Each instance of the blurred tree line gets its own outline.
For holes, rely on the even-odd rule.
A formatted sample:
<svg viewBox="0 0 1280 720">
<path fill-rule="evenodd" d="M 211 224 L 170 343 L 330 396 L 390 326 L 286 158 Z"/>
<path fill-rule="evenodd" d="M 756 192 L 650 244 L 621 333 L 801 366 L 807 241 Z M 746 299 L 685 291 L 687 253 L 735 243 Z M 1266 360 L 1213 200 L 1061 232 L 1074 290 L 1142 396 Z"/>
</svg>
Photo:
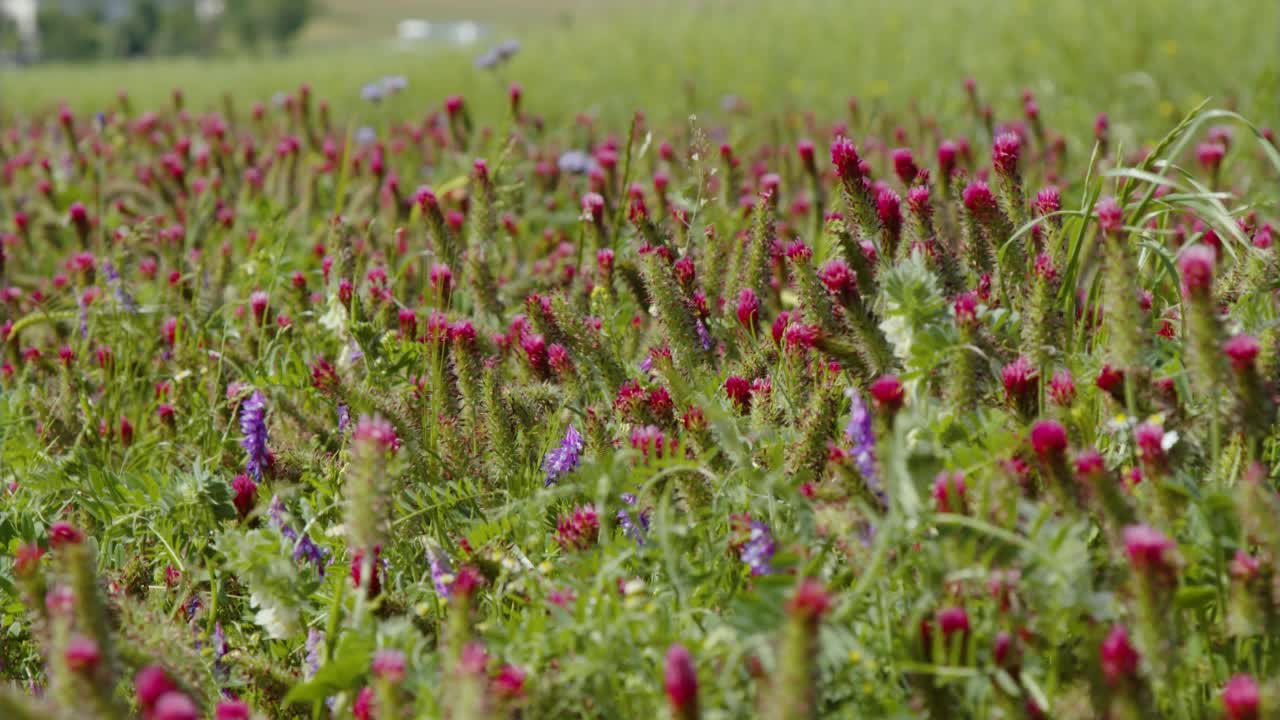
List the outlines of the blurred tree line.
<svg viewBox="0 0 1280 720">
<path fill-rule="evenodd" d="M 317 0 L 43 0 L 38 6 L 36 18 L 38 57 L 24 57 L 24 45 L 10 18 L 0 19 L 0 53 L 26 60 L 87 61 L 110 58 L 130 58 L 212 54 L 222 52 L 287 52 L 300 31 L 319 9 Z"/>
</svg>

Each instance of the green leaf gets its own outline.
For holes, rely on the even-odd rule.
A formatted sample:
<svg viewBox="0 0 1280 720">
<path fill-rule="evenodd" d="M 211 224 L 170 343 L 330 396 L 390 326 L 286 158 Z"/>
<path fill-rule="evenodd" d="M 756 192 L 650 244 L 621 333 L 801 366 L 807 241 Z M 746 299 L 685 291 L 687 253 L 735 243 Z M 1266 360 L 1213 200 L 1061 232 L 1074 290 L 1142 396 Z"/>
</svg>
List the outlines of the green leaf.
<svg viewBox="0 0 1280 720">
<path fill-rule="evenodd" d="M 312 679 L 294 686 L 284 698 L 284 704 L 312 703 L 347 690 L 358 688 L 369 668 L 375 646 L 374 640 L 370 636 L 348 633 L 341 638 L 331 659 L 320 668 Z"/>
<path fill-rule="evenodd" d="M 1216 599 L 1217 595 L 1216 587 L 1209 585 L 1198 585 L 1179 588 L 1175 595 L 1175 603 L 1181 608 L 1203 608 Z"/>
</svg>

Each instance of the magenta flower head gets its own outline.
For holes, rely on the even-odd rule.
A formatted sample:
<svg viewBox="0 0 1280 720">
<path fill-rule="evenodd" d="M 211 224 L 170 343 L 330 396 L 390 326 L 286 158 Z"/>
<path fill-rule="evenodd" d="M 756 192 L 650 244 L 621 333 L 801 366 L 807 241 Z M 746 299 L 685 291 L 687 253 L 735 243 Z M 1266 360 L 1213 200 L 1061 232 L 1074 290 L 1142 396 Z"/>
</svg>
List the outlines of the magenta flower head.
<svg viewBox="0 0 1280 720">
<path fill-rule="evenodd" d="M 1205 170 L 1215 174 L 1218 170 L 1226 153 L 1226 147 L 1222 144 L 1218 142 L 1205 142 L 1196 146 L 1196 154 L 1197 160 Z"/>
<path fill-rule="evenodd" d="M 832 599 L 821 582 L 814 578 L 805 578 L 800 583 L 794 594 L 787 603 L 787 610 L 793 616 L 816 625 L 831 607 Z"/>
<path fill-rule="evenodd" d="M 1084 449 L 1075 457 L 1074 464 L 1076 474 L 1079 479 L 1090 482 L 1101 477 L 1106 470 L 1105 461 L 1100 452 L 1093 448 Z"/>
<path fill-rule="evenodd" d="M 101 654 L 97 643 L 93 640 L 81 635 L 73 635 L 68 641 L 64 651 L 64 658 L 68 668 L 77 673 L 90 674 L 95 671 L 101 659 Z"/>
<path fill-rule="evenodd" d="M 1042 216 L 1050 215 L 1061 210 L 1061 195 L 1059 189 L 1055 186 L 1051 185 L 1042 189 L 1038 192 L 1034 201 L 1034 207 L 1037 213 Z"/>
<path fill-rule="evenodd" d="M 1114 367 L 1108 363 L 1103 365 L 1099 372 L 1095 381 L 1096 387 L 1117 399 L 1123 399 L 1124 371 Z"/>
<path fill-rule="evenodd" d="M 1026 398 L 1035 391 L 1038 374 L 1030 359 L 1025 356 L 1020 356 L 1002 368 L 1002 380 L 1007 396 L 1011 401 L 1019 402 Z"/>
<path fill-rule="evenodd" d="M 69 220 L 83 240 L 87 236 L 90 230 L 90 219 L 86 208 L 83 203 L 76 201 L 69 206 L 68 213 Z"/>
<path fill-rule="evenodd" d="M 223 700 L 217 705 L 214 716 L 215 720 L 250 720 L 251 716 L 251 712 L 249 706 L 241 700 Z"/>
<path fill-rule="evenodd" d="M 67 545 L 78 545 L 84 541 L 84 534 L 72 525 L 64 521 L 56 521 L 48 528 L 48 538 L 49 546 L 55 550 Z"/>
<path fill-rule="evenodd" d="M 16 578 L 29 578 L 38 570 L 39 564 L 45 552 L 36 544 L 24 544 L 19 546 L 15 553 L 13 571 Z"/>
<path fill-rule="evenodd" d="M 502 667 L 493 681 L 494 691 L 500 700 L 513 700 L 521 697 L 524 693 L 524 686 L 527 676 L 525 671 L 513 665 L 507 664 Z"/>
<path fill-rule="evenodd" d="M 192 700 L 182 692 L 172 691 L 162 695 L 156 703 L 151 716 L 155 720 L 199 720 L 200 716 L 199 710 Z"/>
<path fill-rule="evenodd" d="M 918 174 L 919 169 L 914 160 L 912 152 L 909 148 L 899 148 L 892 151 L 891 156 L 896 175 L 904 185 L 910 186 Z"/>
<path fill-rule="evenodd" d="M 566 550 L 584 550 L 596 544 L 599 532 L 599 518 L 594 505 L 585 505 L 575 508 L 571 514 L 561 515 L 558 521 L 556 538 L 561 547 Z"/>
<path fill-rule="evenodd" d="M 909 209 L 913 216 L 922 220 L 927 219 L 932 216 L 933 211 L 930 196 L 930 191 L 928 185 L 916 185 L 909 190 L 907 196 L 907 202 Z"/>
<path fill-rule="evenodd" d="M 1030 433 L 1030 439 L 1033 450 L 1042 460 L 1062 457 L 1067 449 L 1068 441 L 1066 429 L 1063 425 L 1055 420 L 1041 420 L 1034 424 Z"/>
<path fill-rule="evenodd" d="M 1222 701 L 1228 720 L 1257 720 L 1260 716 L 1260 692 L 1258 684 L 1252 676 L 1245 674 L 1240 674 L 1231 678 L 1222 689 Z"/>
<path fill-rule="evenodd" d="M 949 140 L 944 140 L 939 145 L 937 151 L 937 157 L 940 174 L 944 182 L 948 181 L 955 169 L 958 149 L 956 144 Z"/>
<path fill-rule="evenodd" d="M 358 421 L 353 436 L 354 443 L 366 445 L 386 453 L 398 449 L 400 442 L 393 427 L 389 421 L 378 416 L 361 416 Z"/>
<path fill-rule="evenodd" d="M 375 677 L 393 684 L 398 684 L 402 682 L 405 676 L 406 664 L 406 658 L 403 652 L 396 650 L 380 650 L 374 656 L 371 666 L 372 673 Z"/>
<path fill-rule="evenodd" d="M 370 563 L 371 571 L 368 586 L 367 597 L 374 598 L 381 594 L 381 580 L 379 570 L 380 547 L 373 547 L 372 559 Z M 358 589 L 362 585 L 363 577 L 363 568 L 366 555 L 364 550 L 355 550 L 352 555 L 350 565 L 350 576 L 353 586 Z"/>
<path fill-rule="evenodd" d="M 584 212 L 589 215 L 593 222 L 598 224 L 602 222 L 605 203 L 603 196 L 598 193 L 590 192 L 583 196 L 581 202 Z"/>
<path fill-rule="evenodd" d="M 997 174 L 1006 177 L 1016 177 L 1018 173 L 1018 167 L 1022 143 L 1021 139 L 1016 133 L 1006 132 L 996 136 L 993 145 L 993 166 Z"/>
<path fill-rule="evenodd" d="M 1094 210 L 1101 230 L 1108 235 L 1118 234 L 1123 227 L 1123 211 L 1116 200 L 1111 197 L 1105 197 L 1098 201 Z"/>
<path fill-rule="evenodd" d="M 736 316 L 740 325 L 749 331 L 753 331 L 756 327 L 759 319 L 760 303 L 756 293 L 750 288 L 745 288 L 739 293 L 736 306 Z"/>
<path fill-rule="evenodd" d="M 975 179 L 968 184 L 963 191 L 962 200 L 967 210 L 977 218 L 988 218 L 998 210 L 997 202 L 987 183 L 981 180 Z"/>
<path fill-rule="evenodd" d="M 670 647 L 666 655 L 664 670 L 664 687 L 674 717 L 682 720 L 698 718 L 698 684 L 695 666 L 691 654 L 684 646 L 677 644 Z"/>
<path fill-rule="evenodd" d="M 1179 266 L 1182 276 L 1181 281 L 1182 293 L 1187 299 L 1207 297 L 1212 288 L 1216 258 L 1216 252 L 1212 247 L 1202 244 L 1196 244 L 1185 250 L 1179 259 Z"/>
<path fill-rule="evenodd" d="M 251 714 L 249 706 L 241 700 L 224 700 L 218 704 L 215 710 L 215 720 L 250 720 Z"/>
<path fill-rule="evenodd" d="M 904 405 L 905 393 L 904 387 L 898 376 L 890 374 L 881 376 L 870 384 L 868 389 L 877 408 L 891 415 L 897 412 Z"/>
<path fill-rule="evenodd" d="M 363 687 L 359 692 L 352 706 L 352 711 L 353 717 L 357 720 L 373 720 L 374 716 L 374 690 L 370 687 Z"/>
<path fill-rule="evenodd" d="M 1162 533 L 1147 525 L 1131 525 L 1123 529 L 1123 538 L 1126 552 L 1131 564 L 1136 571 L 1146 574 L 1171 575 L 1175 570 L 1177 544 Z"/>
<path fill-rule="evenodd" d="M 1135 441 L 1139 458 L 1146 464 L 1156 466 L 1162 465 L 1166 458 L 1165 438 L 1166 434 L 1161 426 L 1153 422 L 1145 422 L 1135 427 Z"/>
<path fill-rule="evenodd" d="M 138 703 L 146 715 L 151 713 L 161 697 L 175 690 L 176 686 L 165 671 L 159 665 L 150 665 L 139 670 L 135 677 L 135 689 Z"/>
<path fill-rule="evenodd" d="M 964 512 L 966 488 L 964 475 L 960 472 L 949 473 L 944 471 L 936 476 L 932 487 L 931 494 L 937 505 L 938 511 L 943 513 Z"/>
<path fill-rule="evenodd" d="M 807 172 L 811 174 L 816 172 L 815 153 L 815 145 L 811 140 L 803 139 L 796 143 L 796 150 L 799 157 Z"/>
<path fill-rule="evenodd" d="M 885 186 L 876 196 L 876 206 L 882 225 L 891 237 L 896 238 L 900 233 L 903 219 L 901 209 L 901 200 L 897 193 Z"/>
<path fill-rule="evenodd" d="M 252 478 L 244 474 L 235 476 L 231 484 L 234 495 L 233 502 L 241 519 L 246 517 L 253 508 L 257 498 L 257 485 Z"/>
<path fill-rule="evenodd" d="M 977 321 L 977 313 L 979 302 L 979 298 L 977 293 L 973 291 L 967 291 L 960 294 L 953 303 L 953 308 L 956 324 L 965 327 L 972 327 Z"/>
<path fill-rule="evenodd" d="M 853 180 L 861 177 L 863 173 L 860 166 L 861 161 L 853 141 L 845 137 L 840 137 L 833 144 L 830 152 L 832 164 L 835 168 L 837 177 L 847 180 Z"/>
<path fill-rule="evenodd" d="M 265 318 L 265 314 L 269 303 L 269 296 L 267 292 L 259 290 L 252 293 L 250 297 L 250 304 L 255 320 L 258 324 L 262 324 Z"/>
<path fill-rule="evenodd" d="M 1071 406 L 1076 398 L 1076 389 L 1073 377 L 1069 370 L 1064 369 L 1056 372 L 1052 377 L 1049 387 L 1049 395 L 1052 402 L 1056 405 L 1063 407 Z"/>
<path fill-rule="evenodd" d="M 1140 662 L 1140 656 L 1130 640 L 1127 630 L 1122 626 L 1115 626 L 1101 644 L 1100 653 L 1103 672 L 1108 682 L 1113 685 L 1117 685 L 1134 676 L 1138 669 Z"/>
<path fill-rule="evenodd" d="M 1234 370 L 1238 372 L 1245 372 L 1253 368 L 1257 357 L 1260 352 L 1260 345 L 1258 340 L 1252 336 L 1245 334 L 1240 334 L 1229 339 L 1224 343 L 1223 350 L 1229 360 Z"/>
<path fill-rule="evenodd" d="M 963 637 L 970 632 L 970 624 L 967 613 L 963 607 L 955 606 L 942 610 L 938 615 L 938 623 L 943 633 L 944 638 L 949 640 L 954 635 L 958 633 Z"/>
</svg>

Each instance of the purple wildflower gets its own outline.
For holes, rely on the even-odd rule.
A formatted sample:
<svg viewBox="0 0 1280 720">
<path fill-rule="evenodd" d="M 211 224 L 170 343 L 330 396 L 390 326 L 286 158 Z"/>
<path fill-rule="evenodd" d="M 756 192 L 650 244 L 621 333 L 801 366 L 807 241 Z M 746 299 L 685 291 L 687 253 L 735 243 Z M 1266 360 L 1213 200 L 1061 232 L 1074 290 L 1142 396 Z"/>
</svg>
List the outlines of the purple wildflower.
<svg viewBox="0 0 1280 720">
<path fill-rule="evenodd" d="M 545 485 L 548 486 L 579 466 L 581 454 L 585 447 L 584 439 L 576 429 L 571 425 L 567 430 L 564 438 L 558 447 L 549 451 L 544 458 L 543 467 L 547 475 Z"/>
<path fill-rule="evenodd" d="M 293 557 L 295 561 L 306 560 L 315 566 L 319 576 L 323 577 L 327 563 L 328 550 L 315 544 L 308 535 L 303 535 L 296 545 L 294 550 Z"/>
<path fill-rule="evenodd" d="M 277 496 L 273 496 L 268 508 L 269 522 L 270 526 L 280 532 L 283 537 L 291 542 L 297 541 L 297 534 L 287 523 L 285 517 L 286 509 L 281 499 Z"/>
<path fill-rule="evenodd" d="M 653 364 L 653 360 L 652 353 L 647 353 L 639 365 L 639 369 L 643 372 L 647 374 L 652 372 Z"/>
<path fill-rule="evenodd" d="M 343 434 L 350 423 L 350 414 L 348 406 L 344 403 L 337 406 L 338 422 L 337 427 L 339 434 Z"/>
<path fill-rule="evenodd" d="M 261 480 L 263 468 L 268 464 L 267 437 L 267 430 L 265 414 L 266 408 L 265 398 L 260 391 L 255 391 L 249 399 L 242 405 L 240 425 L 243 436 L 241 447 L 247 452 L 246 470 L 257 480 Z"/>
<path fill-rule="evenodd" d="M 429 547 L 427 551 L 432 581 L 436 592 L 443 598 L 448 599 L 454 579 L 453 570 L 448 556 L 444 551 Z"/>
<path fill-rule="evenodd" d="M 130 314 L 136 314 L 138 311 L 138 306 L 135 300 L 128 292 L 124 290 L 120 274 L 108 258 L 103 260 L 103 267 L 109 283 L 113 290 L 113 295 L 118 303 Z"/>
<path fill-rule="evenodd" d="M 314 565 L 319 576 L 323 577 L 328 562 L 329 550 L 314 543 L 309 536 L 305 534 L 299 537 L 296 531 L 287 523 L 285 506 L 278 496 L 273 497 L 268 509 L 268 521 L 270 526 L 278 531 L 287 540 L 293 545 L 293 559 L 297 562 L 305 559 Z"/>
<path fill-rule="evenodd" d="M 82 339 L 87 339 L 89 335 L 88 323 L 89 317 L 89 308 L 84 295 L 81 295 L 77 301 L 79 309 L 78 317 L 79 323 L 79 331 Z"/>
<path fill-rule="evenodd" d="M 322 663 L 325 638 L 324 632 L 314 628 L 309 628 L 305 643 L 306 663 L 304 669 L 304 678 L 308 680 L 312 679 L 318 671 Z"/>
<path fill-rule="evenodd" d="M 777 549 L 769 527 L 760 521 L 752 520 L 749 525 L 747 539 L 738 549 L 739 558 L 749 567 L 753 576 L 767 575 L 772 573 L 771 559 Z"/>
<path fill-rule="evenodd" d="M 872 416 L 859 393 L 850 390 L 851 409 L 849 422 L 845 430 L 845 435 L 851 444 L 850 454 L 859 472 L 863 477 L 865 482 L 875 491 L 878 496 L 883 496 L 879 486 L 875 445 L 876 441 L 872 427 Z"/>
<path fill-rule="evenodd" d="M 627 537 L 631 539 L 638 545 L 643 545 L 645 534 L 648 530 L 648 511 L 643 511 L 638 514 L 639 524 L 634 520 L 630 512 L 626 510 L 619 510 L 616 517 L 619 526 Z M 633 493 L 622 493 L 621 498 L 626 505 L 635 506 L 639 500 Z"/>
<path fill-rule="evenodd" d="M 710 350 L 713 346 L 713 341 L 708 330 L 700 318 L 699 319 L 695 321 L 695 328 L 701 345 L 703 350 Z"/>
</svg>

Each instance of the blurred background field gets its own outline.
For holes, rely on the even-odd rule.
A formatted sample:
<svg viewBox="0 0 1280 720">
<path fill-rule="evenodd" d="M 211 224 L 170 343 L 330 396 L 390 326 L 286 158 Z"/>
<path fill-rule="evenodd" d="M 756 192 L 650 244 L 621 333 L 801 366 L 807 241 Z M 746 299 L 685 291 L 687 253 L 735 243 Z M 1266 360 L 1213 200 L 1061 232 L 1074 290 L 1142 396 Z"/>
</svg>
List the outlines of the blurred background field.
<svg viewBox="0 0 1280 720">
<path fill-rule="evenodd" d="M 528 108 L 554 123 L 585 111 L 616 121 L 639 109 L 665 119 L 723 111 L 727 108 L 839 110 L 852 95 L 871 113 L 881 105 L 943 116 L 965 99 L 957 89 L 963 77 L 974 76 L 996 107 L 1015 106 L 1024 87 L 1034 90 L 1044 114 L 1084 127 L 1102 109 L 1139 141 L 1159 136 L 1185 110 L 1209 96 L 1215 105 L 1238 109 L 1261 124 L 1274 124 L 1280 111 L 1280 4 L 1270 0 L 1135 0 L 1123 3 L 972 0 L 968 2 L 851 0 L 717 0 L 629 3 L 611 0 L 326 0 L 299 29 L 284 53 L 267 43 L 252 53 L 224 30 L 211 45 L 170 57 L 76 63 L 56 62 L 4 69 L 0 87 L 3 113 L 30 113 L 65 102 L 83 111 L 106 108 L 123 88 L 141 108 L 166 100 L 172 88 L 181 87 L 194 108 L 212 107 L 228 92 L 239 102 L 262 101 L 307 83 L 331 103 L 339 119 L 372 122 L 380 115 L 418 112 L 457 92 L 485 114 L 504 105 L 507 84 L 516 80 L 526 88 Z M 398 26 L 405 19 L 474 24 L 474 43 L 397 40 Z M 360 99 L 361 86 L 389 74 L 406 76 L 409 91 L 377 107 Z M 474 60 L 497 43 L 518 40 L 521 50 L 509 63 L 492 70 L 477 68 Z"/>
</svg>

